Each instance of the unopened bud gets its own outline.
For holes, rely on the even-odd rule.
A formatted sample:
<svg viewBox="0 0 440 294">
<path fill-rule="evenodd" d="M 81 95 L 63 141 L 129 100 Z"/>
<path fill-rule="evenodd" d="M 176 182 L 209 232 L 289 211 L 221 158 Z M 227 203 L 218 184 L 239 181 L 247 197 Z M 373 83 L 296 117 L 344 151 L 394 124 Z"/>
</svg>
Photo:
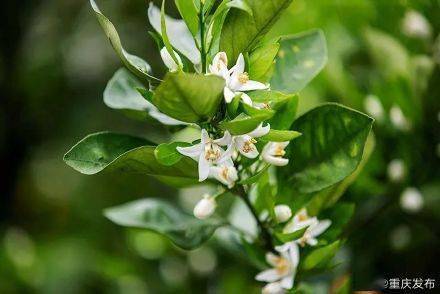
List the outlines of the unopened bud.
<svg viewBox="0 0 440 294">
<path fill-rule="evenodd" d="M 194 208 L 193 213 L 196 218 L 201 219 L 205 219 L 212 215 L 215 211 L 216 207 L 216 203 L 215 198 L 209 195 L 204 195 L 202 199 L 198 202 Z"/>
<path fill-rule="evenodd" d="M 285 222 L 291 218 L 292 214 L 291 209 L 290 210 L 289 206 L 285 205 L 281 204 L 283 205 L 276 205 L 274 209 L 277 222 L 281 223 Z"/>
</svg>

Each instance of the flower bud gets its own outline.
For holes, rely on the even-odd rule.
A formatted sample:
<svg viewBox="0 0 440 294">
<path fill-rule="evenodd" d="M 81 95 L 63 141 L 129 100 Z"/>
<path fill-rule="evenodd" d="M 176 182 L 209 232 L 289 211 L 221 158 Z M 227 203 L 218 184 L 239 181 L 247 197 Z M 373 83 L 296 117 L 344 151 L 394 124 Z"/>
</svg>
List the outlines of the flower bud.
<svg viewBox="0 0 440 294">
<path fill-rule="evenodd" d="M 212 215 L 215 211 L 216 207 L 216 203 L 215 198 L 209 195 L 204 195 L 202 199 L 198 202 L 194 208 L 193 213 L 196 218 L 201 219 L 205 219 Z"/>
<path fill-rule="evenodd" d="M 276 205 L 274 209 L 277 222 L 281 223 L 285 222 L 291 218 L 292 214 L 291 209 L 286 205 Z"/>
</svg>

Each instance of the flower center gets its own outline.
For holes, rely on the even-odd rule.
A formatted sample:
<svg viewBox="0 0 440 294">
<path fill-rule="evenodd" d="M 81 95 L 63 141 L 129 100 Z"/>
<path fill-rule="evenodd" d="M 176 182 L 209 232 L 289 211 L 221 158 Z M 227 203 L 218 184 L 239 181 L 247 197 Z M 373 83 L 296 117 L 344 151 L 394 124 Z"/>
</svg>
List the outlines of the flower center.
<svg viewBox="0 0 440 294">
<path fill-rule="evenodd" d="M 290 265 L 286 258 L 280 257 L 278 257 L 275 264 L 275 268 L 277 272 L 280 276 L 284 276 L 288 274 L 290 269 Z"/>
<path fill-rule="evenodd" d="M 275 150 L 274 152 L 274 156 L 281 157 L 283 157 L 286 153 L 283 147 L 279 145 L 278 145 Z"/>
<path fill-rule="evenodd" d="M 220 157 L 220 151 L 218 148 L 214 148 L 212 144 L 208 144 L 205 150 L 205 159 L 209 161 L 213 162 L 219 159 Z"/>
<path fill-rule="evenodd" d="M 302 222 L 307 220 L 308 218 L 309 217 L 305 214 L 300 214 L 298 218 L 300 222 L 301 221 Z"/>
<path fill-rule="evenodd" d="M 254 139 L 252 137 L 251 139 L 247 140 L 244 144 L 242 148 L 242 150 L 245 154 L 246 153 L 253 151 L 255 149 L 255 145 L 254 144 L 258 142 Z"/>
<path fill-rule="evenodd" d="M 229 171 L 227 167 L 224 167 L 221 172 L 221 176 L 227 181 L 229 180 Z"/>
<path fill-rule="evenodd" d="M 249 80 L 249 76 L 247 72 L 245 72 L 240 74 L 239 73 L 238 79 L 241 84 L 244 84 L 248 82 Z"/>
</svg>

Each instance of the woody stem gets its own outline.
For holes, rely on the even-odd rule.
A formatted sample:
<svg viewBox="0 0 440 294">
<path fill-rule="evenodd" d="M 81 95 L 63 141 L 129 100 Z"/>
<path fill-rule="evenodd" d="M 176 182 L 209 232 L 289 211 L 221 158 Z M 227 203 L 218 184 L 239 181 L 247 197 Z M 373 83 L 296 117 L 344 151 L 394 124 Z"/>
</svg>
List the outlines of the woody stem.
<svg viewBox="0 0 440 294">
<path fill-rule="evenodd" d="M 259 219 L 257 211 L 255 209 L 249 199 L 243 187 L 244 186 L 239 186 L 235 189 L 235 193 L 242 198 L 246 205 L 249 209 L 256 221 L 260 231 L 263 242 L 265 248 L 269 251 L 275 252 L 274 246 L 273 244 L 271 235 L 269 231 L 263 222 Z"/>
</svg>

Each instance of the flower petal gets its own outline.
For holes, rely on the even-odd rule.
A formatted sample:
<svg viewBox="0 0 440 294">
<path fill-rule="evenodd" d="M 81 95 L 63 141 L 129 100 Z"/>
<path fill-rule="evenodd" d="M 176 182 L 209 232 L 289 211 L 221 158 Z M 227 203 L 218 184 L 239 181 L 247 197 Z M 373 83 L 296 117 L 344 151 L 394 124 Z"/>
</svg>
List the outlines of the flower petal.
<svg viewBox="0 0 440 294">
<path fill-rule="evenodd" d="M 239 53 L 241 54 L 239 55 L 236 63 L 229 71 L 232 76 L 237 76 L 240 74 L 244 73 L 245 67 L 245 62 L 243 54 Z"/>
<path fill-rule="evenodd" d="M 245 93 L 241 93 L 241 97 L 240 97 L 244 104 L 246 104 L 250 106 L 254 105 L 253 104 L 253 102 L 249 96 L 250 95 L 248 95 Z"/>
<path fill-rule="evenodd" d="M 311 228 L 309 234 L 313 237 L 319 236 L 321 234 L 331 225 L 331 221 L 329 220 L 321 220 L 323 221 L 319 221 L 319 223 L 315 226 Z"/>
<path fill-rule="evenodd" d="M 149 115 L 161 123 L 165 125 L 187 125 L 187 123 L 180 121 L 168 116 L 169 115 L 164 114 L 157 110 L 152 110 L 154 109 L 150 110 Z"/>
<path fill-rule="evenodd" d="M 281 281 L 281 287 L 285 289 L 291 289 L 293 287 L 294 281 L 294 276 L 292 275 L 288 275 L 290 276 L 284 277 Z"/>
<path fill-rule="evenodd" d="M 263 128 L 262 123 L 256 128 L 256 129 L 247 134 L 248 135 L 251 137 L 256 138 L 266 135 L 270 130 L 270 124 L 265 125 Z"/>
<path fill-rule="evenodd" d="M 199 157 L 202 152 L 202 146 L 201 144 L 197 144 L 192 146 L 186 147 L 176 147 L 176 150 L 181 154 L 185 156 L 191 157 L 193 159 L 197 161 L 199 160 Z"/>
<path fill-rule="evenodd" d="M 201 182 L 207 179 L 209 175 L 210 168 L 210 164 L 209 163 L 205 158 L 203 153 L 202 153 L 199 158 L 198 166 L 199 176 L 199 181 Z"/>
<path fill-rule="evenodd" d="M 229 145 L 231 141 L 231 137 L 232 138 L 229 132 L 230 131 L 225 131 L 223 137 L 215 140 L 214 141 L 217 145 L 224 146 Z"/>
<path fill-rule="evenodd" d="M 277 166 L 284 166 L 288 164 L 289 160 L 285 158 L 276 157 L 270 156 L 263 156 L 263 159 L 268 163 Z"/>
<path fill-rule="evenodd" d="M 236 96 L 234 92 L 233 92 L 227 87 L 225 87 L 224 90 L 224 94 L 225 102 L 227 103 L 231 103 L 231 102 L 235 97 Z"/>
<path fill-rule="evenodd" d="M 270 269 L 263 271 L 256 276 L 255 279 L 258 281 L 270 282 L 274 282 L 278 280 L 280 277 L 276 269 Z"/>
<path fill-rule="evenodd" d="M 250 80 L 243 84 L 239 84 L 238 88 L 235 90 L 240 91 L 246 91 L 259 90 L 263 90 L 268 88 L 268 86 L 267 85 L 257 81 L 255 81 Z"/>
<path fill-rule="evenodd" d="M 201 144 L 203 145 L 207 143 L 210 139 L 210 137 L 208 133 L 205 129 L 202 129 L 201 132 Z M 204 146 L 201 147 L 204 148 Z"/>
</svg>

